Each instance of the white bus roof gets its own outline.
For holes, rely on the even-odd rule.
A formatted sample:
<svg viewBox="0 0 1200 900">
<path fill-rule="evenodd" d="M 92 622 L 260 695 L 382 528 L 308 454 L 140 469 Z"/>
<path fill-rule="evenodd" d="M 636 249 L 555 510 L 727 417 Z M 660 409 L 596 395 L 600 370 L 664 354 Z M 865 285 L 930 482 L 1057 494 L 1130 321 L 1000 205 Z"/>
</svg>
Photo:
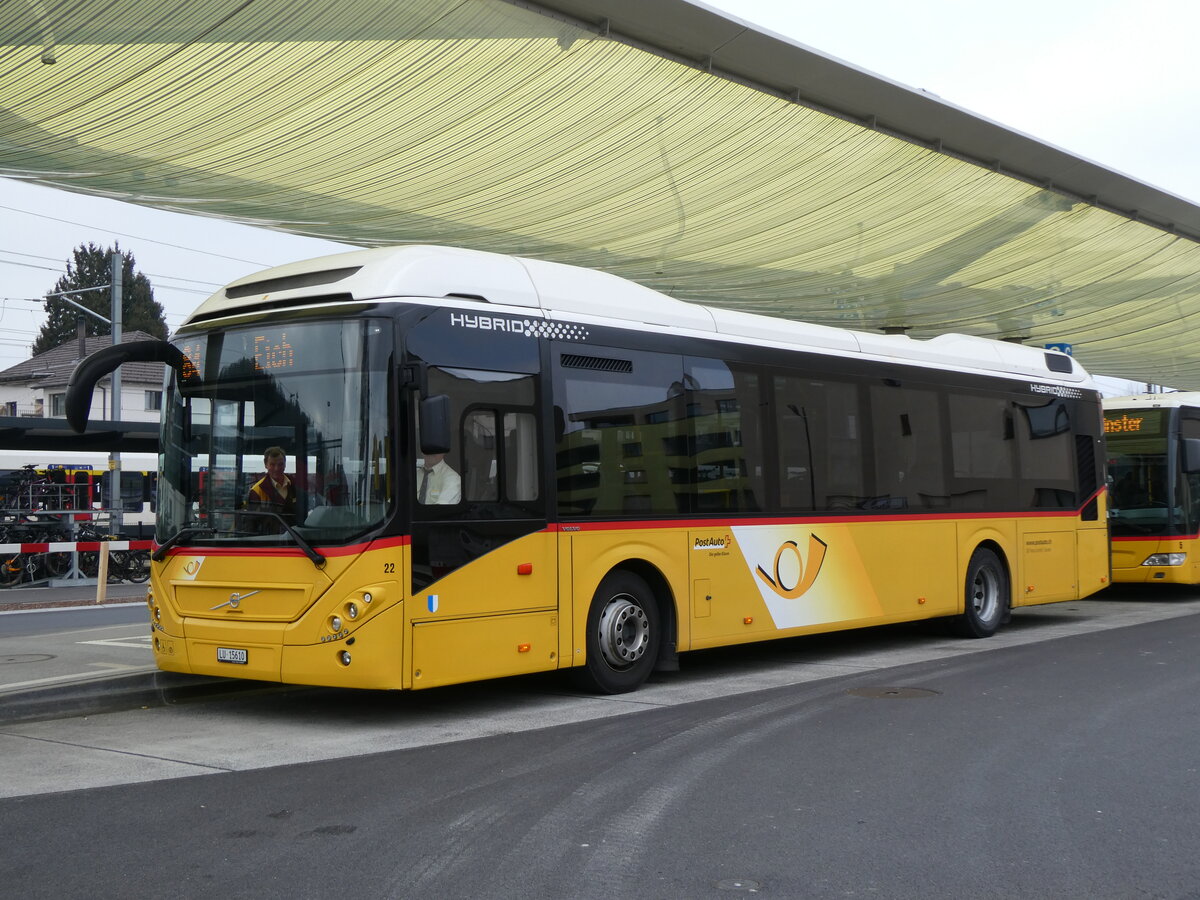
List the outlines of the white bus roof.
<svg viewBox="0 0 1200 900">
<path fill-rule="evenodd" d="M 355 251 L 310 259 L 264 270 L 236 280 L 203 302 L 184 325 L 292 300 L 298 305 L 321 297 L 366 300 L 417 298 L 473 302 L 537 313 L 553 320 L 602 322 L 606 319 L 635 327 L 717 335 L 735 340 L 842 355 L 851 354 L 963 370 L 980 370 L 1092 388 L 1090 375 L 1069 357 L 1059 352 L 960 334 L 948 334 L 925 340 L 848 330 L 709 307 L 677 299 L 625 279 L 597 270 L 488 252 L 428 245 L 406 245 Z M 1049 369 L 1050 358 L 1055 358 L 1056 370 Z"/>
<path fill-rule="evenodd" d="M 1160 408 L 1200 407 L 1200 392 L 1173 392 L 1165 393 L 1144 394 L 1104 398 L 1102 403 L 1103 409 Z"/>
</svg>

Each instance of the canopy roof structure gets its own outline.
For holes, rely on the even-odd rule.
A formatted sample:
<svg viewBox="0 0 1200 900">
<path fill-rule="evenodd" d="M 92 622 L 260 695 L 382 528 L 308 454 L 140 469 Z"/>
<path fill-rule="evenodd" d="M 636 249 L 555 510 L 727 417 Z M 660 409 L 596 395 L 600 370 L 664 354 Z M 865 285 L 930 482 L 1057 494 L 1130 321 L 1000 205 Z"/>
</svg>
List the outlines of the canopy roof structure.
<svg viewBox="0 0 1200 900">
<path fill-rule="evenodd" d="M 601 268 L 672 295 L 718 306 L 861 330 L 903 331 L 917 339 L 951 331 L 1038 344 L 1063 341 L 1093 373 L 1200 389 L 1200 351 L 1183 337 L 1200 312 L 1200 207 L 819 52 L 686 0 L 550 0 L 541 4 L 500 0 L 329 0 L 315 5 L 273 0 L 7 0 L 0 22 L 0 175 L 180 212 L 217 217 L 364 246 L 435 242 Z"/>
</svg>

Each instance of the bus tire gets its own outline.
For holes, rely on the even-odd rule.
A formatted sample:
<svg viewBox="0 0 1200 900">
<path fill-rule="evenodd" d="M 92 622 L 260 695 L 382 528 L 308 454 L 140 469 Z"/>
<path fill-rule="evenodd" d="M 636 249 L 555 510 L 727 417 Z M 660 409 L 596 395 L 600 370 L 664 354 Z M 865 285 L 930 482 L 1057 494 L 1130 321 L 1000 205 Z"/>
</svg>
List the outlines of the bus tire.
<svg viewBox="0 0 1200 900">
<path fill-rule="evenodd" d="M 962 637 L 979 638 L 992 636 L 1008 615 L 1010 603 L 1010 585 L 1007 571 L 999 556 L 991 548 L 977 547 L 968 564 L 965 581 L 964 612 L 951 621 L 953 631 Z"/>
<path fill-rule="evenodd" d="M 576 682 L 584 690 L 608 694 L 624 693 L 634 690 L 644 683 L 654 667 L 661 639 L 661 618 L 653 593 L 642 578 L 632 572 L 616 570 L 607 575 L 598 586 L 590 606 L 587 620 L 585 665 L 573 670 Z"/>
</svg>

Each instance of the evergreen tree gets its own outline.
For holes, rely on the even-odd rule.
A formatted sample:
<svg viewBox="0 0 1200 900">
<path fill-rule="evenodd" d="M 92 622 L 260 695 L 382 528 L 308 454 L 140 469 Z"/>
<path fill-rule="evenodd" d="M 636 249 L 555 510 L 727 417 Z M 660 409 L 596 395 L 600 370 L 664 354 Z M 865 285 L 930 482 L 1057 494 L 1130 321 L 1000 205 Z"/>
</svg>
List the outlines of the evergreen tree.
<svg viewBox="0 0 1200 900">
<path fill-rule="evenodd" d="M 48 317 L 31 347 L 32 354 L 37 355 L 74 339 L 77 334 L 76 320 L 82 316 L 86 324 L 86 332 L 89 336 L 111 334 L 109 325 L 50 294 L 109 284 L 111 271 L 111 253 L 122 253 L 122 332 L 140 330 L 159 338 L 168 337 L 164 309 L 154 298 L 151 284 L 144 274 L 135 271 L 135 262 L 132 253 L 119 251 L 119 243 L 107 250 L 88 243 L 73 250 L 73 260 L 67 260 L 67 273 L 58 280 L 43 302 Z M 106 319 L 111 318 L 111 292 L 109 288 L 100 288 L 88 292 L 68 295 L 70 300 L 96 312 Z"/>
</svg>

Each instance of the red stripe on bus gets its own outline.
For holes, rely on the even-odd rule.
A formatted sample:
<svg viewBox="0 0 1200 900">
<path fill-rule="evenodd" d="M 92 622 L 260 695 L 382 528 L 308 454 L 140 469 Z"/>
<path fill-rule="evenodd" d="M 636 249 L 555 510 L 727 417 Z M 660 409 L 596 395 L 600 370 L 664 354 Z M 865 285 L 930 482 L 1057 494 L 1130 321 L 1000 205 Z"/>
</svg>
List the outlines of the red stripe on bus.
<svg viewBox="0 0 1200 900">
<path fill-rule="evenodd" d="M 1113 542 L 1180 541 L 1200 539 L 1200 533 L 1192 533 L 1194 534 L 1174 535 L 1149 535 L 1127 536 L 1115 536 L 1112 538 Z"/>
<path fill-rule="evenodd" d="M 231 548 L 175 546 L 170 549 L 166 555 L 214 556 L 233 557 L 241 556 L 260 557 L 303 557 L 304 553 L 299 548 L 287 547 L 253 548 L 243 547 Z M 325 557 L 340 557 L 360 554 L 369 550 L 378 550 L 407 545 L 412 540 L 408 535 L 383 538 L 342 547 L 315 547 L 314 549 Z"/>
<path fill-rule="evenodd" d="M 785 516 L 715 519 L 711 518 L 550 523 L 537 533 L 547 533 L 636 529 L 695 528 L 728 528 L 734 526 L 761 526 L 795 524 L 847 524 L 869 522 L 947 521 L 969 519 L 1060 518 L 1075 518 L 1106 489 L 1102 488 L 1091 495 L 1086 503 L 1075 509 L 1019 512 L 969 512 L 897 515 L 831 515 L 827 513 L 802 516 Z M 168 555 L 284 557 L 303 556 L 302 550 L 290 547 L 268 548 L 249 548 L 189 547 L 172 547 Z M 314 548 L 326 557 L 338 557 L 411 544 L 411 535 L 400 535 L 344 547 Z"/>
<path fill-rule="evenodd" d="M 690 528 L 727 528 L 735 526 L 763 526 L 797 524 L 845 524 L 887 522 L 949 521 L 969 519 L 1002 519 L 1033 518 L 1052 519 L 1075 518 L 1081 514 L 1083 507 L 1075 509 L 1029 512 L 969 512 L 898 515 L 894 514 L 836 515 L 826 513 L 798 516 L 787 516 L 705 519 L 644 520 L 553 523 L 547 526 L 547 531 L 596 531 L 630 529 Z M 1089 498 L 1088 504 L 1097 497 L 1098 493 Z"/>
</svg>

